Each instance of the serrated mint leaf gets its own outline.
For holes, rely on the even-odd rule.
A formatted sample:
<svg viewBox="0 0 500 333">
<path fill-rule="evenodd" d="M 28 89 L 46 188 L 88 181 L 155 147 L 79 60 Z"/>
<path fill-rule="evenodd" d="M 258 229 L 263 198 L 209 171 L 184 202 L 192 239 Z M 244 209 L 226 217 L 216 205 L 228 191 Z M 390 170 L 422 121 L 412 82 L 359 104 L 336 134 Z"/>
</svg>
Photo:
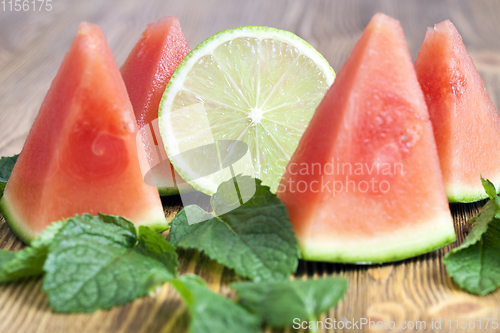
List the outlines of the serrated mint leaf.
<svg viewBox="0 0 500 333">
<path fill-rule="evenodd" d="M 285 280 L 296 270 L 300 253 L 294 233 L 290 224 L 286 207 L 276 195 L 270 192 L 269 187 L 261 185 L 261 181 L 245 176 L 236 178 L 243 193 L 248 193 L 250 188 L 254 187 L 254 196 L 244 204 L 225 214 L 213 217 L 206 221 L 189 225 L 188 216 L 202 216 L 207 213 L 199 207 L 194 205 L 185 207 L 171 222 L 170 241 L 174 246 L 182 248 L 192 248 L 203 252 L 211 258 L 226 266 L 235 270 L 237 274 L 255 281 L 274 280 Z M 232 184 L 233 180 L 221 184 L 211 201 L 215 213 L 229 204 L 236 202 L 234 198 L 224 192 L 224 188 Z"/>
<path fill-rule="evenodd" d="M 169 278 L 170 279 L 177 276 L 177 270 L 179 266 L 178 257 L 174 247 L 168 242 L 165 239 L 162 235 L 156 233 L 150 229 L 144 226 L 139 226 L 139 232 L 138 243 L 136 248 L 138 252 L 154 258 L 163 263 L 166 269 L 161 269 L 160 272 L 168 274 Z"/>
<path fill-rule="evenodd" d="M 203 280 L 195 275 L 189 274 L 185 274 L 176 279 L 169 281 L 181 296 L 188 308 L 191 319 L 189 328 L 189 332 L 194 333 L 218 333 L 225 332 L 254 333 L 261 332 L 259 321 L 257 317 L 249 313 L 239 305 L 224 297 L 208 289 Z"/>
<path fill-rule="evenodd" d="M 484 179 L 481 175 L 481 180 L 483 187 L 485 191 L 488 195 L 490 199 L 495 199 L 497 195 L 495 187 L 491 181 L 487 179 Z"/>
<path fill-rule="evenodd" d="M 109 215 L 98 213 L 99 217 L 106 223 L 108 223 L 113 224 L 122 228 L 129 231 L 132 234 L 137 235 L 137 231 L 135 226 L 132 222 L 125 218 L 120 216 Z M 87 218 L 92 216 L 88 215 L 87 214 Z"/>
<path fill-rule="evenodd" d="M 266 186 L 257 186 L 260 182 L 251 177 L 239 175 L 234 178 L 220 184 L 216 193 L 212 196 L 210 201 L 214 212 L 217 215 L 221 215 L 231 211 L 239 207 L 243 202 L 247 206 L 253 206 L 254 201 L 249 202 L 249 200 L 255 197 L 260 197 L 265 198 L 268 192 L 270 201 L 274 196 Z"/>
<path fill-rule="evenodd" d="M 339 277 L 331 277 L 313 280 L 297 280 L 282 282 L 262 282 L 256 283 L 247 281 L 232 283 L 231 287 L 237 292 L 240 304 L 251 312 L 256 314 L 261 320 L 273 327 L 282 327 L 293 324 L 294 318 L 300 318 L 301 320 L 314 321 L 318 320 L 319 315 L 327 311 L 338 303 L 343 298 L 348 286 L 347 280 Z"/>
<path fill-rule="evenodd" d="M 484 179 L 481 175 L 481 180 L 484 190 L 491 200 L 494 200 L 499 207 L 500 207 L 500 198 L 497 194 L 497 193 L 496 189 L 494 185 L 490 180 L 486 179 Z M 474 223 L 476 218 L 474 217 L 469 220 L 468 225 L 470 226 Z M 500 219 L 500 211 L 497 211 L 496 215 L 494 216 L 498 219 Z"/>
<path fill-rule="evenodd" d="M 17 280 L 25 277 L 43 275 L 43 266 L 47 256 L 49 247 L 56 234 L 60 231 L 64 224 L 64 222 L 55 222 L 49 226 L 33 241 L 30 246 L 16 252 L 6 251 L 4 250 L 2 255 L 0 255 L 0 282 L 5 282 Z M 5 259 L 10 257 L 10 260 Z"/>
<path fill-rule="evenodd" d="M 500 220 L 495 217 L 499 207 L 494 200 L 489 200 L 476 218 L 471 231 L 462 244 L 448 253 L 443 260 L 448 273 L 459 286 L 471 293 L 480 295 L 484 295 L 496 289 L 500 286 Z"/>
<path fill-rule="evenodd" d="M 178 264 L 176 254 L 169 250 L 169 246 L 162 243 L 160 239 L 151 235 L 147 230 L 141 229 L 138 242 L 135 230 L 122 220 L 103 215 L 96 217 L 86 214 L 69 219 L 50 245 L 48 256 L 44 266 L 45 276 L 42 287 L 47 293 L 50 304 L 56 312 L 92 312 L 98 309 L 108 309 L 114 306 L 124 304 L 149 293 L 151 286 L 151 274 L 162 271 L 163 280 L 155 283 L 164 283 L 167 279 L 176 277 Z"/>
<path fill-rule="evenodd" d="M 483 234 L 487 232 L 490 223 L 493 221 L 498 210 L 498 206 L 495 201 L 489 200 L 482 209 L 479 215 L 474 218 L 474 226 L 462 244 L 458 247 L 449 252 L 456 251 L 467 248 L 467 247 L 476 243 L 482 239 Z"/>
<path fill-rule="evenodd" d="M 104 241 L 108 240 L 114 244 L 118 244 L 128 247 L 132 247 L 137 242 L 137 235 L 135 227 L 131 230 L 128 226 L 124 227 L 121 223 L 115 223 L 118 221 L 111 216 L 101 215 L 98 217 L 88 214 L 84 214 L 81 216 L 76 215 L 75 217 L 68 218 L 66 224 L 59 233 L 57 238 L 79 237 L 93 239 L 93 235 Z M 103 216 L 107 217 L 103 220 Z"/>
<path fill-rule="evenodd" d="M 7 157 L 1 157 L 0 160 L 0 198 L 1 198 L 7 182 L 10 177 L 12 171 L 19 155 L 13 155 L 15 156 Z"/>
</svg>

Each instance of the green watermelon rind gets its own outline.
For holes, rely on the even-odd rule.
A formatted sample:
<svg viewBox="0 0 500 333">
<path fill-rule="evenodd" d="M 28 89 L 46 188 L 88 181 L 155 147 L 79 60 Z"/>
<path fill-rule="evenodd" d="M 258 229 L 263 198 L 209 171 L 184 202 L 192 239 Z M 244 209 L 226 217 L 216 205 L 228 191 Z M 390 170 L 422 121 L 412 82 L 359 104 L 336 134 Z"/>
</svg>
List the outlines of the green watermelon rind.
<svg viewBox="0 0 500 333">
<path fill-rule="evenodd" d="M 164 197 L 178 195 L 182 193 L 188 193 L 197 191 L 192 187 L 192 186 L 187 183 L 182 183 L 184 184 L 179 184 L 178 186 L 168 187 L 157 187 L 160 196 Z"/>
<path fill-rule="evenodd" d="M 447 198 L 450 203 L 471 203 L 483 200 L 488 198 L 488 196 L 485 192 L 480 182 L 479 182 L 478 186 L 472 187 L 464 185 L 456 184 L 447 184 L 446 189 Z M 495 186 L 497 190 L 497 194 L 500 194 L 500 180 L 494 180 L 496 179 L 500 179 L 500 176 L 493 178 L 487 177 Z"/>
<path fill-rule="evenodd" d="M 9 204 L 7 197 L 3 196 L 0 200 L 0 213 L 2 214 L 10 228 L 24 243 L 29 245 L 39 234 L 33 232 L 23 223 L 17 218 L 15 213 L 12 208 L 12 204 Z M 141 223 L 134 223 L 137 228 L 141 225 L 149 228 L 155 232 L 161 232 L 168 229 L 169 225 L 163 213 L 161 216 L 153 217 L 151 218 L 151 222 Z"/>
<path fill-rule="evenodd" d="M 178 188 L 176 187 L 158 187 L 158 191 L 160 196 L 162 197 L 166 197 L 170 196 L 179 195 L 180 192 Z"/>
<path fill-rule="evenodd" d="M 26 227 L 19 223 L 17 218 L 16 218 L 14 213 L 9 205 L 5 196 L 0 199 L 0 211 L 11 230 L 26 244 L 30 244 L 32 240 L 36 239 L 36 234 L 32 232 Z"/>
<path fill-rule="evenodd" d="M 480 201 L 486 199 L 488 196 L 484 192 L 484 190 L 475 192 L 470 191 L 450 192 L 447 191 L 447 196 L 449 203 L 457 204 L 462 203 L 472 203 Z"/>
<path fill-rule="evenodd" d="M 456 236 L 450 214 L 448 213 L 441 217 L 432 221 L 439 224 L 438 228 L 429 221 L 429 226 L 428 230 L 422 230 L 423 226 L 405 230 L 399 236 L 397 230 L 391 231 L 391 238 L 401 240 L 399 247 L 394 241 L 388 240 L 379 240 L 377 244 L 379 251 L 376 251 L 374 243 L 368 244 L 361 241 L 355 246 L 346 246 L 342 254 L 335 250 L 332 250 L 319 241 L 311 239 L 308 243 L 313 245 L 306 246 L 304 242 L 299 240 L 299 246 L 303 260 L 331 262 L 369 265 L 400 261 L 428 253 L 439 249 L 456 241 Z M 408 235 L 415 235 L 421 234 L 419 238 L 408 242 Z M 345 247 L 336 241 L 339 249 Z M 387 247 L 381 250 L 380 247 Z"/>
</svg>

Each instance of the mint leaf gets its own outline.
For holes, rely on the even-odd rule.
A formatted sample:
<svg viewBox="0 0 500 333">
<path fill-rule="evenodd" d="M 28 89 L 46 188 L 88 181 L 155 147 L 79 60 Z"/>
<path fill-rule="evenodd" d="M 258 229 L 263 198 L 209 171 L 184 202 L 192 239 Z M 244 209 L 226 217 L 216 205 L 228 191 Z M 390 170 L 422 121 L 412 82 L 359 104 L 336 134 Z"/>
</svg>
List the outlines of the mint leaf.
<svg viewBox="0 0 500 333">
<path fill-rule="evenodd" d="M 101 214 L 100 212 L 98 215 L 102 220 L 104 222 L 109 224 L 113 224 L 124 229 L 129 231 L 129 232 L 135 236 L 137 236 L 137 231 L 135 226 L 132 222 L 125 218 L 120 216 Z M 92 219 L 92 215 L 84 214 L 83 219 Z"/>
<path fill-rule="evenodd" d="M 0 269 L 6 263 L 14 259 L 15 255 L 15 253 L 17 252 L 0 249 Z M 1 278 L 1 272 L 0 274 L 0 280 Z"/>
<path fill-rule="evenodd" d="M 246 176 L 236 178 L 242 198 L 249 193 L 249 187 L 255 188 L 255 195 L 248 201 L 241 206 L 235 191 L 225 191 L 226 187 L 234 186 L 234 179 L 221 184 L 216 194 L 212 197 L 211 204 L 215 213 L 223 211 L 229 206 L 235 205 L 235 209 L 225 214 L 218 216 L 213 216 L 207 221 L 189 225 L 187 216 L 203 216 L 209 214 L 196 205 L 187 206 L 177 214 L 171 223 L 170 241 L 174 246 L 186 249 L 191 248 L 202 251 L 211 258 L 226 266 L 235 270 L 237 274 L 251 279 L 255 281 L 272 280 L 285 280 L 296 270 L 300 253 L 294 233 L 290 224 L 286 207 L 276 195 L 270 192 L 269 187 L 261 185 L 261 181 Z"/>
<path fill-rule="evenodd" d="M 176 279 L 169 281 L 177 291 L 187 305 L 191 319 L 189 330 L 192 333 L 216 333 L 227 332 L 250 333 L 261 332 L 258 318 L 248 312 L 239 305 L 207 288 L 203 280 L 196 275 L 186 274 Z"/>
<path fill-rule="evenodd" d="M 212 208 L 217 215 L 221 215 L 237 208 L 241 206 L 240 199 L 245 202 L 244 206 L 248 207 L 258 205 L 264 205 L 273 201 L 276 197 L 276 195 L 269 191 L 269 187 L 261 185 L 261 181 L 248 176 L 239 175 L 234 178 L 220 184 L 217 191 L 210 200 Z"/>
<path fill-rule="evenodd" d="M 485 180 L 481 175 L 480 179 L 481 178 L 482 185 L 485 190 L 486 194 L 488 195 L 490 199 L 494 199 L 497 197 L 497 193 L 495 187 L 491 181 L 487 179 Z"/>
<path fill-rule="evenodd" d="M 16 252 L 2 250 L 0 253 L 0 282 L 5 282 L 17 280 L 25 277 L 43 275 L 43 266 L 47 257 L 49 246 L 54 238 L 64 225 L 64 222 L 56 222 L 49 226 L 33 241 L 30 246 Z"/>
<path fill-rule="evenodd" d="M 481 177 L 481 179 L 483 187 L 490 198 L 490 199 L 495 201 L 498 206 L 500 207 L 500 198 L 497 194 L 496 188 L 495 187 L 491 181 L 487 179 L 486 180 Z M 469 226 L 470 226 L 474 223 L 475 223 L 476 218 L 474 217 L 475 218 L 471 218 L 469 222 Z M 500 212 L 498 209 L 497 212 L 495 216 L 496 219 L 500 219 Z"/>
<path fill-rule="evenodd" d="M 496 189 L 494 185 L 490 180 L 486 179 L 486 181 L 481 175 L 480 177 L 483 188 L 490 199 L 495 201 L 497 205 L 500 205 L 500 197 L 498 197 Z M 478 217 L 477 216 L 469 219 L 469 221 L 467 222 L 469 229 L 473 226 L 476 221 Z M 500 219 L 500 213 L 498 210 L 495 216 L 498 219 Z"/>
<path fill-rule="evenodd" d="M 0 198 L 2 197 L 4 189 L 13 169 L 19 155 L 13 155 L 15 156 L 7 157 L 1 157 L 0 160 Z"/>
<path fill-rule="evenodd" d="M 499 207 L 495 200 L 489 200 L 475 219 L 473 228 L 462 244 L 456 248 L 447 253 L 443 260 L 448 273 L 459 286 L 471 293 L 480 295 L 484 295 L 496 289 L 500 286 L 500 220 L 495 217 L 499 209 Z"/>
<path fill-rule="evenodd" d="M 343 297 L 348 287 L 347 279 L 337 277 L 331 277 L 314 280 L 297 280 L 282 282 L 262 282 L 258 283 L 248 282 L 240 282 L 232 283 L 231 286 L 237 292 L 240 304 L 251 312 L 256 314 L 260 319 L 273 327 L 281 327 L 293 324 L 294 318 L 300 318 L 301 320 L 314 321 L 318 320 L 319 315 L 327 311 L 338 303 Z"/>
<path fill-rule="evenodd" d="M 103 215 L 96 217 L 85 214 L 68 219 L 50 246 L 44 269 L 46 273 L 42 287 L 47 293 L 52 308 L 58 312 L 92 312 L 98 309 L 105 309 L 124 304 L 147 294 L 152 286 L 150 282 L 151 274 L 162 271 L 162 280 L 156 280 L 157 285 L 177 276 L 177 256 L 170 244 L 160 236 L 152 235 L 150 231 L 140 227 L 138 236 L 132 223 L 122 218 Z"/>
<path fill-rule="evenodd" d="M 167 274 L 172 278 L 177 275 L 177 269 L 179 265 L 177 254 L 174 247 L 170 243 L 166 241 L 164 237 L 148 228 L 144 226 L 139 226 L 139 232 L 138 243 L 136 249 L 138 252 L 156 259 L 164 265 L 166 269 L 161 269 L 161 271 Z"/>
</svg>

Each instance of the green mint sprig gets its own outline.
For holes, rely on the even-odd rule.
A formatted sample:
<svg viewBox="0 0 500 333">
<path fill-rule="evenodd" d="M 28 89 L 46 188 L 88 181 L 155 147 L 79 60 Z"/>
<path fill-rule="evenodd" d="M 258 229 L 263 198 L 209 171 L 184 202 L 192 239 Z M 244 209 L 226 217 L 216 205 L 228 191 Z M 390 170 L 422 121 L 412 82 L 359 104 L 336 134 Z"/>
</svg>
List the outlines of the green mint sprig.
<svg viewBox="0 0 500 333">
<path fill-rule="evenodd" d="M 448 273 L 461 288 L 471 293 L 479 295 L 484 295 L 500 287 L 500 219 L 498 219 L 500 211 L 500 198 L 497 196 L 495 187 L 489 180 L 485 180 L 481 177 L 484 188 L 490 199 L 485 205 L 480 213 L 477 217 L 471 219 L 470 224 L 473 224 L 471 231 L 461 245 L 447 253 L 443 260 Z"/>
<path fill-rule="evenodd" d="M 189 274 L 185 274 L 174 280 L 170 281 L 171 285 L 176 289 L 186 304 L 190 315 L 191 320 L 189 328 L 189 332 L 194 333 L 202 332 L 207 333 L 233 332 L 250 333 L 256 333 L 261 331 L 259 318 L 248 312 L 243 308 L 229 299 L 221 295 L 210 290 L 202 279 L 196 275 Z"/>
<path fill-rule="evenodd" d="M 26 277 L 44 275 L 43 266 L 47 257 L 50 245 L 55 237 L 64 226 L 64 222 L 56 222 L 49 226 L 34 240 L 30 246 L 16 252 L 4 250 L 0 250 L 0 282 L 5 282 L 14 281 Z"/>
<path fill-rule="evenodd" d="M 93 216 L 86 214 L 55 223 L 47 228 L 31 246 L 17 252 L 0 251 L 0 282 L 11 281 L 29 276 L 45 274 L 42 287 L 46 291 L 52 308 L 58 312 L 92 312 L 98 309 L 106 309 L 129 302 L 148 293 L 155 287 L 169 281 L 185 301 L 191 317 L 190 332 L 212 332 L 233 331 L 253 333 L 261 331 L 262 324 L 279 327 L 293 324 L 293 318 L 313 319 L 337 304 L 347 290 L 347 282 L 342 278 L 333 278 L 305 281 L 286 281 L 295 270 L 300 253 L 283 203 L 257 180 L 247 177 L 240 177 L 222 184 L 219 191 L 211 198 L 212 209 L 221 216 L 210 215 L 197 206 L 187 206 L 172 222 L 171 241 L 179 247 L 194 248 L 203 251 L 241 275 L 255 280 L 231 284 L 239 295 L 239 304 L 210 290 L 200 278 L 189 274 L 176 278 L 179 265 L 174 247 L 161 236 L 142 226 L 137 229 L 134 224 L 122 217 L 106 215 Z M 237 182 L 240 193 L 249 193 L 250 186 L 255 186 L 255 194 L 241 205 L 241 196 L 236 198 L 226 189 Z M 187 220 L 186 210 L 208 217 L 208 221 L 190 225 Z M 232 204 L 234 210 L 224 213 Z"/>
<path fill-rule="evenodd" d="M 105 309 L 124 304 L 149 293 L 151 289 L 177 276 L 178 260 L 176 250 L 162 236 L 141 225 L 137 230 L 134 224 L 122 217 L 107 215 L 92 216 L 88 214 L 83 214 L 52 225 L 33 242 L 32 246 L 18 252 L 0 251 L 0 282 L 11 281 L 29 276 L 45 274 L 42 287 L 47 293 L 51 307 L 58 312 L 92 312 L 98 309 Z M 152 276 L 156 277 L 151 284 Z"/>
<path fill-rule="evenodd" d="M 240 193 L 248 193 L 250 187 L 255 187 L 255 194 L 246 202 L 237 205 L 235 209 L 218 216 L 210 215 L 198 206 L 192 205 L 186 207 L 178 213 L 171 223 L 170 242 L 178 248 L 191 249 L 202 251 L 211 258 L 227 267 L 235 270 L 240 276 L 247 277 L 255 281 L 286 280 L 296 270 L 300 253 L 294 233 L 290 224 L 286 207 L 276 195 L 270 192 L 269 187 L 261 185 L 261 181 L 247 176 L 239 176 L 221 184 L 217 192 L 211 199 L 212 208 L 216 212 L 220 211 L 237 201 L 236 192 L 225 191 L 227 187 L 233 186 L 237 182 Z M 189 224 L 188 216 L 202 216 L 207 215 L 208 220 L 199 223 Z"/>
<path fill-rule="evenodd" d="M 322 279 L 308 280 L 297 280 L 282 282 L 262 282 L 258 283 L 250 282 L 240 282 L 232 283 L 231 287 L 237 292 L 240 304 L 259 317 L 261 321 L 273 327 L 282 327 L 293 324 L 296 318 L 309 321 L 317 321 L 320 315 L 336 305 L 343 298 L 348 286 L 347 280 L 340 277 L 331 277 Z"/>
</svg>

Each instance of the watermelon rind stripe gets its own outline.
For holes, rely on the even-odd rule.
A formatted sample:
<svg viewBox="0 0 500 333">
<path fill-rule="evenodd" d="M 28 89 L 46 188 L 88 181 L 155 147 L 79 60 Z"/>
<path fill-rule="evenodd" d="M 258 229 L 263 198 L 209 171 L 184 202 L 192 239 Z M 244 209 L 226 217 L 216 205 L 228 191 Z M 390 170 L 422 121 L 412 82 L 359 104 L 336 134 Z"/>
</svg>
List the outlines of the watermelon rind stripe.
<svg viewBox="0 0 500 333">
<path fill-rule="evenodd" d="M 158 187 L 158 191 L 160 196 L 169 196 L 178 195 L 179 193 L 179 189 L 176 187 Z"/>
<path fill-rule="evenodd" d="M 474 187 L 458 183 L 452 184 L 446 184 L 446 192 L 449 203 L 470 203 L 480 201 L 485 199 L 489 196 L 485 192 L 483 188 L 478 176 L 478 185 Z M 492 178 L 493 177 L 487 177 L 495 186 L 497 193 L 500 193 L 500 176 Z"/>
<path fill-rule="evenodd" d="M 444 212 L 431 219 L 427 219 L 425 223 L 417 223 L 408 220 L 407 227 L 387 231 L 386 235 L 379 234 L 375 237 L 336 237 L 328 240 L 308 239 L 299 239 L 299 244 L 304 260 L 320 261 L 361 264 L 378 264 L 403 260 L 433 251 L 457 241 L 451 216 L 448 212 Z"/>
<path fill-rule="evenodd" d="M 34 233 L 28 228 L 17 218 L 15 214 L 11 209 L 6 196 L 4 195 L 0 200 L 0 211 L 5 219 L 6 222 L 9 226 L 12 231 L 25 243 L 29 245 L 36 237 L 36 234 Z"/>
<path fill-rule="evenodd" d="M 11 208 L 16 206 L 9 202 L 8 197 L 4 195 L 0 200 L 0 211 L 5 219 L 11 230 L 25 243 L 29 245 L 39 234 L 34 232 L 22 221 L 22 219 L 17 217 L 14 209 Z M 156 213 L 150 216 L 146 215 L 142 220 L 139 224 L 135 221 L 131 221 L 138 227 L 140 225 L 146 226 L 156 232 L 161 232 L 168 229 L 169 225 L 164 215 L 163 209 L 161 214 Z"/>
<path fill-rule="evenodd" d="M 178 195 L 182 192 L 183 193 L 195 192 L 196 191 L 192 186 L 187 183 L 182 183 L 177 186 L 165 187 L 157 187 L 160 196 L 169 196 Z"/>
</svg>

